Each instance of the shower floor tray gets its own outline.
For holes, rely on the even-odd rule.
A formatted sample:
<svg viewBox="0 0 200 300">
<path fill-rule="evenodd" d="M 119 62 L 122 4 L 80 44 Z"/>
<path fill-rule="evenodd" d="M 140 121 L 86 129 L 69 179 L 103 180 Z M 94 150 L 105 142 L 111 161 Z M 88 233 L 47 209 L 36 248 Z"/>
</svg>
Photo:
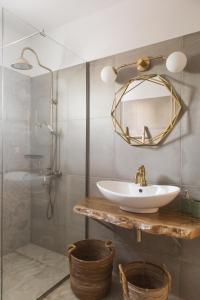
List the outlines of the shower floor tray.
<svg viewBox="0 0 200 300">
<path fill-rule="evenodd" d="M 65 256 L 38 246 L 34 244 L 30 244 L 18 249 L 13 252 L 8 254 L 3 257 L 3 300 L 35 300 L 42 295 L 69 274 L 69 269 L 67 260 Z"/>
</svg>

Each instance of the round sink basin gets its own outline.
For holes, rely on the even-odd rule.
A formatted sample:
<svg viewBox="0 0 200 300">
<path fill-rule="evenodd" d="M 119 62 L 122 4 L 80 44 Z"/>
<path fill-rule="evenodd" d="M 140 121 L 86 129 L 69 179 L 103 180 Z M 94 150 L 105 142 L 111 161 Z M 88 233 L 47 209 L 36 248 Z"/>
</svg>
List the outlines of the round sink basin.
<svg viewBox="0 0 200 300">
<path fill-rule="evenodd" d="M 100 181 L 96 183 L 99 190 L 105 198 L 112 201 L 119 205 L 122 210 L 138 213 L 153 213 L 157 212 L 159 208 L 168 204 L 175 199 L 175 198 L 180 192 L 180 188 L 176 186 L 160 185 L 149 185 L 143 187 L 137 184 L 131 182 L 109 181 Z"/>
</svg>

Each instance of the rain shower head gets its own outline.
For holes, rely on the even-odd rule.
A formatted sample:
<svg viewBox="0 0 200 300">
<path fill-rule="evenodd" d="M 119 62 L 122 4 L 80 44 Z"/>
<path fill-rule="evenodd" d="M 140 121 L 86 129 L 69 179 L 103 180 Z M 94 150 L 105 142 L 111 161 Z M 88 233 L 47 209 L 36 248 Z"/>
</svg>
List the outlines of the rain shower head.
<svg viewBox="0 0 200 300">
<path fill-rule="evenodd" d="M 29 62 L 28 60 L 21 56 L 21 57 L 17 59 L 15 63 L 11 64 L 11 67 L 15 69 L 24 70 L 29 70 L 33 68 L 33 67 Z"/>
<path fill-rule="evenodd" d="M 24 59 L 24 53 L 27 51 L 29 51 L 33 53 L 34 54 L 38 64 L 40 67 L 46 70 L 52 74 L 53 74 L 52 70 L 49 68 L 41 64 L 39 59 L 38 55 L 35 50 L 29 47 L 26 47 L 22 49 L 20 58 L 17 59 L 15 63 L 11 64 L 11 67 L 15 69 L 22 70 L 29 70 L 33 68 L 33 67 L 25 57 Z"/>
</svg>

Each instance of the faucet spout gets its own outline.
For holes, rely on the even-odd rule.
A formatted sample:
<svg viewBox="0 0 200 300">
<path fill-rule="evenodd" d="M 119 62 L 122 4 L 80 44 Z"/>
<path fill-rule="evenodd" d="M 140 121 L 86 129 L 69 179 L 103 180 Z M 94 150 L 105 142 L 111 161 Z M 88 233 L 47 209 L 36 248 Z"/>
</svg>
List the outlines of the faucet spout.
<svg viewBox="0 0 200 300">
<path fill-rule="evenodd" d="M 136 173 L 135 179 L 135 183 L 138 184 L 140 184 L 140 186 L 147 186 L 147 182 L 145 176 L 145 169 L 144 165 L 143 165 L 139 167 Z"/>
</svg>

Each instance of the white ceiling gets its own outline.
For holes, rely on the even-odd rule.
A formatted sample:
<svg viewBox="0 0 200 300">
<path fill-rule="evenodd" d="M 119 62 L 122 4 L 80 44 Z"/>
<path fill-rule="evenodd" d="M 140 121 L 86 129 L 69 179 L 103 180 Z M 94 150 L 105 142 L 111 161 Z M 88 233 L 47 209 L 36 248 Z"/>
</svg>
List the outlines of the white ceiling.
<svg viewBox="0 0 200 300">
<path fill-rule="evenodd" d="M 89 61 L 127 51 L 178 37 L 195 32 L 200 31 L 200 0 L 124 0 L 116 2 L 114 6 L 105 9 L 83 18 L 68 23 L 50 32 L 51 36 L 58 40 L 62 43 L 69 46 L 80 56 Z"/>
<path fill-rule="evenodd" d="M 200 8 L 200 0 L 95 0 L 0 0 L 0 2 L 5 7 L 40 30 L 44 29 L 48 34 L 84 59 L 89 61 L 126 51 L 195 32 L 200 30 L 200 20 L 199 16 Z M 11 15 L 11 24 L 4 28 L 16 28 L 16 39 L 23 35 L 28 35 L 34 29 L 24 26 L 23 22 L 19 29 L 19 20 L 14 21 Z M 47 54 L 50 52 L 48 45 L 45 51 L 45 44 L 42 51 Z M 7 33 L 5 37 L 11 37 Z M 10 18 L 8 16 L 7 23 Z"/>
<path fill-rule="evenodd" d="M 114 5 L 118 2 L 123 2 L 123 0 L 0 0 L 1 5 L 8 9 L 34 26 L 40 30 L 44 29 L 49 30 L 67 23 L 89 15 Z"/>
</svg>

